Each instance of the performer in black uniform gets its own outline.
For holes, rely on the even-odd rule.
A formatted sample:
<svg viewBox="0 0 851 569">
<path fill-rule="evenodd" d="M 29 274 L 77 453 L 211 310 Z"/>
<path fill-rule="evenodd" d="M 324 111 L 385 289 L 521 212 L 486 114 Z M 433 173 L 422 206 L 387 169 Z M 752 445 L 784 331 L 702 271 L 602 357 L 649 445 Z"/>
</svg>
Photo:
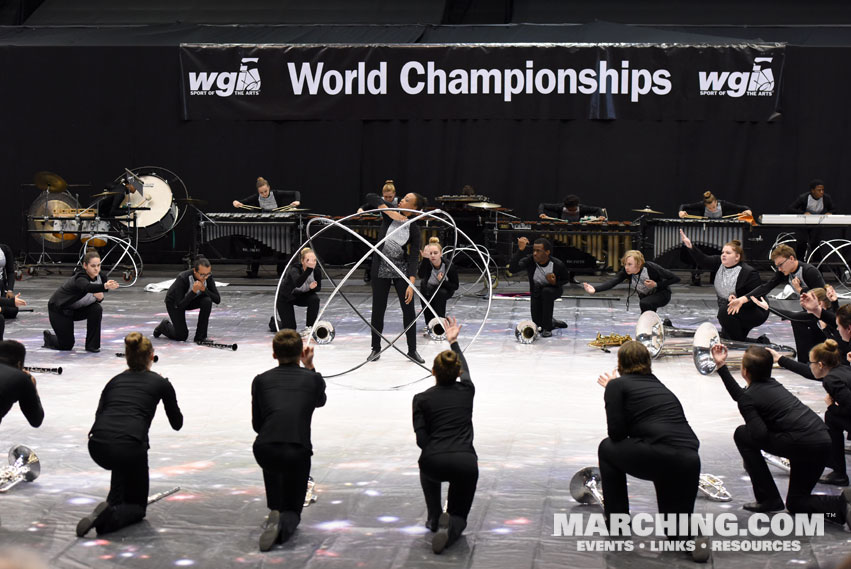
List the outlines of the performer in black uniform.
<svg viewBox="0 0 851 569">
<path fill-rule="evenodd" d="M 508 272 L 515 273 L 526 270 L 528 276 L 531 299 L 531 318 L 542 331 L 541 337 L 552 337 L 552 328 L 566 328 L 568 324 L 553 317 L 554 303 L 563 294 L 563 287 L 569 280 L 570 276 L 564 263 L 560 260 L 551 256 L 552 246 L 550 242 L 544 238 L 535 239 L 531 253 L 528 249 L 529 239 L 521 236 L 518 240 L 518 249 L 511 258 Z"/>
<path fill-rule="evenodd" d="M 417 267 L 417 254 L 421 245 L 420 226 L 416 223 L 404 224 L 413 212 L 402 212 L 391 211 L 382 213 L 382 224 L 379 230 L 378 238 L 380 242 L 389 232 L 391 237 L 385 240 L 380 249 L 408 278 L 404 279 L 381 258 L 375 254 L 371 269 L 372 301 L 371 325 L 374 329 L 372 333 L 372 351 L 368 357 L 369 361 L 375 361 L 380 357 L 381 343 L 388 294 L 391 286 L 396 289 L 403 315 L 403 323 L 407 330 L 406 336 L 408 349 L 407 357 L 416 362 L 424 364 L 424 360 L 416 350 L 416 340 L 415 313 L 413 301 Z M 398 204 L 399 208 L 418 210 L 425 206 L 425 197 L 415 193 L 407 193 Z M 384 209 L 394 206 L 375 194 L 367 194 L 367 200 L 371 209 Z"/>
<path fill-rule="evenodd" d="M 841 354 L 838 344 L 833 340 L 829 339 L 812 348 L 808 353 L 808 364 L 792 360 L 769 348 L 775 363 L 806 378 L 821 381 L 826 393 L 825 401 L 827 405 L 824 420 L 831 438 L 831 451 L 826 465 L 833 471 L 820 479 L 822 483 L 844 486 L 849 485 L 844 448 L 844 432 L 851 432 L 851 368 Z"/>
<path fill-rule="evenodd" d="M 294 306 L 307 307 L 306 322 L 307 332 L 309 333 L 316 320 L 319 310 L 320 301 L 317 293 L 321 290 L 322 274 L 320 269 L 316 267 L 317 261 L 315 254 L 309 247 L 305 247 L 299 252 L 300 264 L 293 263 L 287 271 L 281 284 L 277 299 L 276 312 L 279 319 L 276 328 L 275 316 L 270 319 L 269 325 L 271 332 L 276 332 L 279 328 L 296 330 L 296 322 Z"/>
<path fill-rule="evenodd" d="M 604 512 L 608 523 L 613 514 L 629 514 L 629 502 L 627 488 L 627 475 L 654 482 L 659 514 L 692 514 L 700 475 L 699 441 L 686 419 L 682 406 L 677 398 L 652 372 L 650 355 L 645 346 L 637 341 L 628 341 L 618 349 L 618 368 L 616 372 L 602 374 L 597 382 L 605 388 L 605 406 L 609 436 L 600 443 L 598 453 L 604 500 Z M 695 560 L 706 561 L 709 553 L 705 543 L 693 552 Z M 678 535 L 674 532 L 667 535 L 671 538 L 689 539 L 689 535 Z"/>
<path fill-rule="evenodd" d="M 163 319 L 153 332 L 155 338 L 165 335 L 169 339 L 180 341 L 185 341 L 188 337 L 189 333 L 186 321 L 186 311 L 198 309 L 199 313 L 194 339 L 196 343 L 207 340 L 209 319 L 213 303 L 218 304 L 222 301 L 213 279 L 210 261 L 203 257 L 198 257 L 194 262 L 192 270 L 187 270 L 179 273 L 174 282 L 168 289 L 165 300 L 166 308 L 170 318 Z"/>
<path fill-rule="evenodd" d="M 426 326 L 434 318 L 445 318 L 447 301 L 459 287 L 459 281 L 457 271 L 454 264 L 448 265 L 442 260 L 442 249 L 438 237 L 431 237 L 422 252 L 422 260 L 419 267 L 418 274 L 420 281 L 420 290 L 423 296 L 428 300 L 435 312 L 424 308 L 423 315 Z"/>
<path fill-rule="evenodd" d="M 34 377 L 23 369 L 27 349 L 19 342 L 12 340 L 2 340 L 0 344 L 0 421 L 7 414 L 13 405 L 17 402 L 24 416 L 32 427 L 38 427 L 43 423 L 44 413 Z"/>
<path fill-rule="evenodd" d="M 821 272 L 813 266 L 798 260 L 793 249 L 787 245 L 780 244 L 771 252 L 770 257 L 777 270 L 770 280 L 751 291 L 745 296 L 760 298 L 764 296 L 777 286 L 788 282 L 799 295 L 814 288 L 825 288 L 825 282 Z M 795 340 L 797 356 L 800 362 L 806 362 L 810 348 L 825 340 L 825 336 L 815 320 L 809 319 L 790 320 Z"/>
<path fill-rule="evenodd" d="M 839 347 L 841 360 L 846 361 L 851 347 L 851 304 L 847 304 L 837 309 L 833 308 L 825 308 L 812 294 L 801 294 L 801 306 L 809 313 L 819 320 L 826 337 L 835 340 Z"/>
<path fill-rule="evenodd" d="M 830 215 L 835 211 L 830 195 L 826 194 L 823 180 L 815 179 L 809 182 L 809 191 L 802 194 L 788 207 L 788 213 L 810 215 Z M 821 241 L 822 229 L 818 226 L 805 226 L 796 230 L 796 251 L 798 259 L 808 259 L 807 255 L 812 254 Z M 818 259 L 809 259 L 813 261 Z"/>
<path fill-rule="evenodd" d="M 417 445 L 422 449 L 419 461 L 421 482 L 427 509 L 426 527 L 437 534 L 432 541 L 433 551 L 438 554 L 458 539 L 465 528 L 474 497 L 478 478 L 477 454 L 473 446 L 473 429 L 472 418 L 475 390 L 466 361 L 457 340 L 461 326 L 451 316 L 447 321 L 445 332 L 452 351 L 446 349 L 435 357 L 432 370 L 436 385 L 413 397 L 413 423 Z M 447 511 L 443 513 L 441 495 L 441 482 L 449 482 Z"/>
<path fill-rule="evenodd" d="M 670 286 L 679 282 L 681 279 L 668 270 L 653 262 L 646 262 L 642 252 L 635 250 L 629 250 L 624 255 L 621 261 L 623 266 L 613 278 L 595 287 L 586 282 L 582 283 L 585 291 L 591 294 L 611 289 L 623 281 L 628 279 L 628 294 L 626 304 L 628 311 L 630 298 L 634 292 L 638 294 L 641 313 L 649 310 L 654 311 L 668 304 L 671 298 Z"/>
<path fill-rule="evenodd" d="M 292 207 L 298 207 L 300 204 L 300 191 L 293 191 L 271 190 L 269 182 L 264 177 L 258 177 L 256 183 L 257 193 L 246 197 L 241 200 L 234 200 L 232 205 L 237 208 L 249 205 L 253 205 L 258 207 L 264 211 L 272 211 L 278 208 L 287 206 Z"/>
<path fill-rule="evenodd" d="M 0 244 L 0 340 L 3 340 L 5 329 L 5 320 L 16 318 L 19 308 L 27 305 L 26 301 L 21 298 L 21 293 L 14 294 L 14 285 L 16 280 L 15 271 L 15 260 L 11 248 L 4 244 Z"/>
<path fill-rule="evenodd" d="M 74 321 L 87 320 L 86 351 L 100 352 L 100 337 L 102 314 L 101 304 L 107 291 L 116 289 L 120 286 L 113 279 L 103 282 L 100 275 L 101 259 L 97 250 L 89 250 L 84 256 L 82 266 L 75 269 L 74 274 L 62 284 L 51 297 L 48 304 L 49 319 L 55 334 L 47 330 L 43 331 L 44 339 L 44 347 L 59 350 L 71 350 L 75 344 L 74 331 Z"/>
<path fill-rule="evenodd" d="M 851 500 L 851 488 L 844 490 L 841 496 L 815 495 L 810 494 L 823 470 L 830 454 L 830 437 L 823 421 L 812 411 L 771 376 L 773 357 L 765 348 L 758 346 L 749 347 L 743 356 L 741 373 L 747 384 L 744 389 L 737 383 L 726 366 L 727 348 L 722 344 L 715 344 L 711 353 L 726 389 L 737 404 L 745 423 L 736 429 L 734 439 L 752 484 L 756 501 L 744 504 L 743 508 L 753 512 L 775 512 L 784 510 L 784 504 L 761 451 L 789 459 L 791 468 L 785 506 L 789 512 L 806 514 L 825 513 L 825 519 L 840 523 L 846 522 L 847 500 Z"/>
<path fill-rule="evenodd" d="M 276 543 L 285 542 L 292 534 L 300 521 L 310 471 L 312 454 L 311 431 L 313 409 L 326 404 L 325 382 L 313 365 L 314 347 L 303 348 L 301 337 L 293 330 L 286 329 L 277 332 L 272 342 L 274 358 L 278 360 L 278 366 L 255 377 L 252 383 L 252 426 L 258 434 L 253 446 L 254 455 L 263 472 L 269 513 L 266 526 L 259 539 L 260 551 L 268 551 Z"/>
<path fill-rule="evenodd" d="M 538 208 L 539 218 L 544 219 L 548 217 L 559 219 L 572 222 L 577 222 L 584 218 L 591 217 L 601 220 L 606 219 L 606 214 L 603 208 L 595 206 L 580 204 L 580 200 L 578 196 L 572 194 L 565 197 L 562 203 L 540 203 Z"/>
<path fill-rule="evenodd" d="M 749 300 L 746 294 L 762 284 L 758 272 L 752 267 L 744 262 L 744 253 L 738 240 L 731 241 L 724 245 L 721 255 L 707 255 L 691 245 L 691 240 L 680 230 L 681 240 L 700 267 L 716 271 L 715 284 L 718 306 L 717 318 L 722 328 L 721 333 L 722 337 L 737 341 L 748 341 L 747 335 L 753 328 L 765 322 L 770 313 Z"/>
<path fill-rule="evenodd" d="M 148 460 L 147 451 L 149 447 L 148 433 L 158 405 L 161 399 L 170 424 L 174 430 L 181 430 L 183 419 L 173 387 L 167 379 L 150 370 L 154 357 L 154 349 L 149 339 L 137 332 L 132 332 L 125 337 L 126 360 L 129 369 L 112 378 L 103 389 L 96 413 L 95 421 L 89 433 L 88 449 L 93 460 L 104 469 L 111 471 L 111 485 L 106 501 L 99 503 L 91 514 L 82 518 L 77 524 L 76 535 L 83 538 L 93 526 L 99 535 L 111 532 L 142 520 L 146 514 L 149 485 Z"/>
<path fill-rule="evenodd" d="M 112 218 L 123 215 L 127 213 L 126 207 L 121 207 L 126 197 L 128 204 L 137 190 L 136 186 L 127 177 L 123 177 L 118 180 L 108 185 L 103 189 L 116 195 L 110 196 L 104 196 L 97 201 L 97 209 L 98 217 L 103 218 Z M 140 206 L 145 207 L 143 202 Z M 142 200 L 146 199 L 143 196 Z"/>
<path fill-rule="evenodd" d="M 752 216 L 752 212 L 748 206 L 736 204 L 725 200 L 718 200 L 710 190 L 703 193 L 703 200 L 692 203 L 681 204 L 678 213 L 679 218 L 685 218 L 690 216 L 713 219 L 721 219 L 727 216 L 738 214 L 745 216 Z"/>
</svg>

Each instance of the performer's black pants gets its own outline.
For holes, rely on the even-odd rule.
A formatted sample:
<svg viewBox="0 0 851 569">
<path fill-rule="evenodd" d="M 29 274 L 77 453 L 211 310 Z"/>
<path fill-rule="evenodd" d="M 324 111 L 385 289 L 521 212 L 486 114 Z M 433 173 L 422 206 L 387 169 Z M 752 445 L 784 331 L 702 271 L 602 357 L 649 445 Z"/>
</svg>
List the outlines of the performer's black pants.
<svg viewBox="0 0 851 569">
<path fill-rule="evenodd" d="M 807 255 L 809 251 L 810 255 L 822 241 L 822 229 L 808 227 L 795 230 L 796 238 L 796 258 L 802 261 L 807 261 Z M 813 257 L 812 261 L 817 262 L 819 259 Z"/>
<path fill-rule="evenodd" d="M 262 468 L 267 499 L 267 508 L 281 512 L 281 522 L 291 534 L 299 523 L 307 488 L 307 484 L 311 466 L 311 451 L 301 445 L 289 443 L 264 443 L 255 441 L 253 448 L 254 455 L 258 465 Z"/>
<path fill-rule="evenodd" d="M 381 348 L 381 334 L 384 328 L 384 317 L 387 306 L 387 300 L 391 285 L 395 287 L 403 315 L 403 324 L 408 329 L 406 334 L 408 351 L 412 352 L 416 350 L 416 326 L 412 325 L 408 328 L 409 324 L 413 323 L 415 319 L 415 311 L 413 302 L 405 304 L 405 294 L 410 282 L 406 279 L 396 278 L 390 279 L 373 276 L 371 283 L 373 293 L 372 302 L 371 325 L 375 329 L 372 333 L 372 349 L 379 352 Z"/>
<path fill-rule="evenodd" d="M 728 339 L 736 341 L 747 341 L 748 334 L 753 328 L 762 324 L 767 320 L 769 311 L 761 309 L 752 302 L 748 302 L 743 305 L 737 314 L 731 315 L 727 313 L 727 305 L 725 303 L 720 306 L 717 314 L 717 318 L 721 326 L 721 336 Z"/>
<path fill-rule="evenodd" d="M 446 452 L 420 458 L 420 479 L 426 503 L 428 520 L 436 529 L 436 523 L 442 512 L 441 493 L 441 482 L 449 482 L 447 512 L 451 517 L 451 532 L 450 539 L 454 541 L 466 526 L 466 521 L 474 498 L 478 477 L 477 457 L 473 452 Z"/>
<path fill-rule="evenodd" d="M 534 323 L 543 330 L 552 330 L 553 324 L 552 324 L 555 300 L 560 298 L 563 292 L 563 286 L 550 285 L 544 286 L 533 286 L 530 292 L 531 306 L 531 317 Z"/>
<path fill-rule="evenodd" d="M 840 407 L 832 404 L 825 412 L 824 420 L 828 428 L 831 441 L 830 454 L 827 464 L 834 472 L 840 475 L 847 475 L 845 452 L 844 450 L 845 432 L 851 433 L 851 416 L 846 409 L 844 416 L 840 411 Z"/>
<path fill-rule="evenodd" d="M 791 444 L 787 433 L 770 433 L 765 440 L 758 441 L 753 438 L 745 425 L 740 425 L 734 433 L 735 443 L 743 459 L 745 469 L 750 477 L 756 501 L 762 503 L 780 500 L 780 494 L 767 464 L 760 451 L 764 450 L 771 454 L 789 459 L 791 468 L 789 478 L 789 485 L 785 504 L 789 512 L 809 514 L 814 513 L 834 514 L 844 518 L 844 512 L 840 513 L 844 502 L 842 496 L 812 495 L 812 490 L 822 474 L 830 454 L 830 440 L 826 437 L 822 443 Z"/>
<path fill-rule="evenodd" d="M 607 437 L 599 445 L 598 454 L 604 499 L 604 510 L 607 520 L 611 514 L 629 514 L 629 504 L 626 475 L 654 482 L 659 513 L 664 514 L 693 514 L 700 473 L 700 460 L 697 450 L 657 443 L 653 444 L 637 438 L 626 438 L 616 442 Z"/>
<path fill-rule="evenodd" d="M 641 313 L 648 311 L 657 311 L 657 309 L 663 307 L 669 303 L 672 294 L 670 289 L 665 288 L 665 289 L 658 290 L 650 294 L 640 298 L 640 307 Z"/>
<path fill-rule="evenodd" d="M 161 328 L 163 335 L 173 340 L 184 341 L 188 338 L 189 333 L 186 321 L 186 311 L 198 309 L 199 313 L 194 339 L 194 341 L 199 341 L 207 338 L 208 332 L 209 319 L 213 303 L 209 296 L 203 295 L 193 299 L 186 308 L 179 308 L 175 306 L 166 305 L 167 310 L 170 318 L 170 323 L 168 323 Z"/>
<path fill-rule="evenodd" d="M 809 351 L 816 345 L 825 341 L 826 337 L 824 333 L 819 327 L 816 320 L 812 319 L 807 321 L 790 321 L 795 341 L 798 362 L 809 363 Z"/>
<path fill-rule="evenodd" d="M 294 306 L 307 307 L 306 318 L 306 326 L 313 326 L 319 313 L 320 300 L 316 292 L 311 291 L 307 293 L 294 295 L 292 300 L 280 297 L 277 304 L 277 311 L 280 319 L 279 324 L 279 329 L 289 329 L 296 330 L 297 328 Z"/>
<path fill-rule="evenodd" d="M 149 486 L 148 462 L 146 445 L 141 443 L 103 442 L 90 439 L 88 445 L 90 456 L 101 467 L 111 471 L 111 481 L 110 490 L 106 500 L 110 506 L 96 519 L 95 526 L 98 534 L 108 533 L 138 522 L 145 518 Z"/>
<path fill-rule="evenodd" d="M 421 292 L 427 301 L 431 297 L 429 303 L 434 310 L 434 313 L 426 307 L 421 299 L 421 304 L 424 309 L 422 313 L 426 326 L 435 317 L 445 318 L 446 314 L 446 306 L 448 299 L 452 297 L 453 293 L 442 288 L 431 298 L 435 288 L 431 288 Z"/>
<path fill-rule="evenodd" d="M 74 329 L 74 321 L 87 320 L 87 330 L 85 348 L 91 351 L 100 349 L 102 310 L 102 306 L 98 301 L 87 306 L 72 310 L 59 310 L 49 307 L 48 312 L 51 325 L 55 333 L 49 343 L 48 348 L 60 350 L 71 350 L 75 344 Z"/>
</svg>

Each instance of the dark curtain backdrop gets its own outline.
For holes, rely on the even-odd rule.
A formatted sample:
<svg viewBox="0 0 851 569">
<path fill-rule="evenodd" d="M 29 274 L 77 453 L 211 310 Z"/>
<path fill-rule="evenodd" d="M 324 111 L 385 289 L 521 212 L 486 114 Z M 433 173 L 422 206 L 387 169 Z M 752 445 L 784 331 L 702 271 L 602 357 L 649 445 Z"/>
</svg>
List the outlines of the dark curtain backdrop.
<svg viewBox="0 0 851 569">
<path fill-rule="evenodd" d="M 177 47 L 0 47 L 0 110 L 5 138 L 0 183 L 6 199 L 0 214 L 0 241 L 23 247 L 23 212 L 36 197 L 35 189 L 24 187 L 39 169 L 59 173 L 70 183 L 91 183 L 91 188 L 72 188 L 83 200 L 120 174 L 123 168 L 150 165 L 165 167 L 181 175 L 192 196 L 208 200 L 207 211 L 228 211 L 230 202 L 253 191 L 255 176 L 265 176 L 279 189 L 301 189 L 304 203 L 315 211 L 337 215 L 354 212 L 367 192 L 379 190 L 385 178 L 394 178 L 400 191 L 418 191 L 429 197 L 458 191 L 466 183 L 529 220 L 540 201 L 556 201 L 568 193 L 578 193 L 585 202 L 607 207 L 613 219 L 634 219 L 631 209 L 648 205 L 672 215 L 682 201 L 695 201 L 706 188 L 728 200 L 749 204 L 758 212 L 782 212 L 812 177 L 821 177 L 841 209 L 848 211 L 846 189 L 851 183 L 848 138 L 851 48 L 789 47 L 782 94 L 782 118 L 770 123 L 744 123 L 720 119 L 708 121 L 505 121 L 489 120 L 421 121 L 187 122 L 180 120 L 179 76 Z M 162 251 L 161 260 L 176 260 L 188 248 L 191 228 L 187 218 L 175 234 L 144 248 L 146 262 Z"/>
</svg>

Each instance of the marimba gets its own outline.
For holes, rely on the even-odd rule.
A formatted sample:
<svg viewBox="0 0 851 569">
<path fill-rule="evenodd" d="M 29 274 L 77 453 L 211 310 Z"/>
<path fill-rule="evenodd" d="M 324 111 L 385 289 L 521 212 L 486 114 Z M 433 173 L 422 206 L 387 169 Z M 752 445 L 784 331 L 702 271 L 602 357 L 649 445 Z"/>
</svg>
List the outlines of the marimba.
<svg viewBox="0 0 851 569">
<path fill-rule="evenodd" d="M 653 259 L 657 259 L 661 256 L 681 246 L 682 242 L 679 232 L 682 229 L 693 243 L 720 249 L 728 242 L 732 240 L 738 240 L 744 244 L 746 235 L 750 230 L 751 226 L 748 222 L 728 219 L 651 219 L 646 221 L 648 227 L 652 232 L 652 236 L 647 236 L 653 243 L 652 255 Z"/>
<path fill-rule="evenodd" d="M 231 212 L 204 213 L 203 218 L 199 220 L 199 244 L 206 244 L 218 238 L 233 236 L 247 237 L 256 240 L 277 252 L 287 254 L 291 253 L 297 234 L 300 219 L 298 213 L 278 212 L 261 212 L 253 213 Z"/>
</svg>

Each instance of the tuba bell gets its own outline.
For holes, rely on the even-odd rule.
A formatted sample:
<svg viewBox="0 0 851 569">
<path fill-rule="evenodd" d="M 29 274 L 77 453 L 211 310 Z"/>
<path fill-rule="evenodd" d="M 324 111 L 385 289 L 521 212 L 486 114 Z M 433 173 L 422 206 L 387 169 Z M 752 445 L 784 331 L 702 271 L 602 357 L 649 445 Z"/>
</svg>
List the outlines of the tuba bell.
<svg viewBox="0 0 851 569">
<path fill-rule="evenodd" d="M 578 502 L 585 504 L 598 504 L 602 507 L 604 503 L 602 491 L 602 480 L 599 468 L 592 466 L 581 469 L 575 473 L 571 480 L 569 485 L 571 496 Z"/>
<path fill-rule="evenodd" d="M 662 320 L 655 311 L 645 311 L 638 319 L 635 332 L 636 340 L 643 344 L 648 350 L 652 358 L 677 355 L 687 355 L 692 353 L 692 339 L 696 330 L 675 328 Z"/>
<path fill-rule="evenodd" d="M 335 336 L 335 330 L 332 324 L 327 321 L 317 321 L 312 328 L 312 336 L 316 344 L 322 345 L 331 343 Z"/>
<path fill-rule="evenodd" d="M 753 346 L 770 348 L 788 357 L 795 357 L 796 352 L 794 348 L 787 346 L 775 344 L 767 344 L 752 342 L 726 340 L 721 338 L 715 326 L 707 321 L 699 326 L 694 336 L 692 353 L 695 366 L 701 375 L 709 375 L 715 371 L 717 367 L 711 353 L 712 346 L 720 343 L 727 347 L 731 352 L 727 360 L 728 367 L 735 368 L 740 367 L 745 350 Z M 733 356 L 733 350 L 737 351 L 737 355 Z"/>
<path fill-rule="evenodd" d="M 445 322 L 443 318 L 435 317 L 428 322 L 427 329 L 428 335 L 431 340 L 442 341 L 446 339 L 445 330 Z"/>
<path fill-rule="evenodd" d="M 515 336 L 518 342 L 522 344 L 531 344 L 538 338 L 538 326 L 531 320 L 525 320 L 518 323 L 515 329 Z"/>
<path fill-rule="evenodd" d="M 40 462 L 36 454 L 30 449 L 23 445 L 18 445 L 11 448 L 8 455 L 9 466 L 4 467 L 0 472 L 0 493 L 4 493 L 22 481 L 30 482 L 36 479 L 40 473 Z"/>
</svg>

